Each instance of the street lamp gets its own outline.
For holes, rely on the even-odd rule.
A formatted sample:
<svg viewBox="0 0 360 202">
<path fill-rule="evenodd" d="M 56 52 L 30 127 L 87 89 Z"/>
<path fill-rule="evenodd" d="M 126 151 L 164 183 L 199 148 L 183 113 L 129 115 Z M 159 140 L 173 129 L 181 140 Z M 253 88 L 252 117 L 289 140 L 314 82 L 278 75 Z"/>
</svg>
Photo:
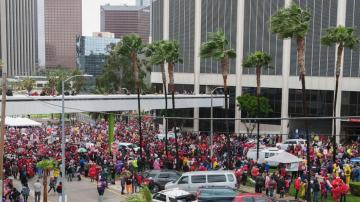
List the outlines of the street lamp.
<svg viewBox="0 0 360 202">
<path fill-rule="evenodd" d="M 62 80 L 62 117 L 61 115 L 62 121 L 62 140 L 61 144 L 62 154 L 62 164 L 61 168 L 62 176 L 62 202 L 65 202 L 65 141 L 65 129 L 64 131 L 65 125 L 65 120 L 64 122 L 65 116 L 65 108 L 64 97 L 65 97 L 64 93 L 65 89 L 64 86 L 65 82 L 66 82 L 76 77 L 92 77 L 92 75 L 85 74 L 83 75 L 75 75 L 70 77 L 65 80 Z"/>
<path fill-rule="evenodd" d="M 214 88 L 211 92 L 211 123 L 210 134 L 211 132 L 210 137 L 210 142 L 211 148 L 210 150 L 211 154 L 210 154 L 212 158 L 213 154 L 213 94 L 216 90 L 220 89 L 224 89 L 224 87 L 218 87 Z"/>
</svg>

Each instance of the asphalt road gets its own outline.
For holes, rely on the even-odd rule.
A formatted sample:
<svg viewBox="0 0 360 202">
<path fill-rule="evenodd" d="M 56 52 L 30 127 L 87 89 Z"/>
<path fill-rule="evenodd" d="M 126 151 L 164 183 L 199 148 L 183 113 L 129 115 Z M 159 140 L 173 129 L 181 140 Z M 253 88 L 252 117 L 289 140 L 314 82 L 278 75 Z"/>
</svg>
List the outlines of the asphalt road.
<svg viewBox="0 0 360 202">
<path fill-rule="evenodd" d="M 94 182 L 90 182 L 90 179 L 84 178 L 80 181 L 75 180 L 75 177 L 73 182 L 66 182 L 65 187 L 65 192 L 68 198 L 67 202 L 98 202 L 98 196 L 96 184 Z M 120 186 L 118 185 L 112 185 L 107 189 L 105 191 L 104 198 L 104 202 L 119 202 L 126 201 L 127 195 L 121 195 Z M 29 196 L 28 202 L 34 202 L 34 196 L 33 185 L 38 177 L 34 177 L 36 178 L 30 179 L 28 183 L 31 191 Z M 51 191 L 48 195 L 48 202 L 58 202 L 59 200 L 58 194 Z M 14 182 L 15 187 L 21 192 L 21 184 L 17 179 Z M 39 180 L 42 182 L 42 179 Z M 41 200 L 42 202 L 42 195 Z"/>
</svg>

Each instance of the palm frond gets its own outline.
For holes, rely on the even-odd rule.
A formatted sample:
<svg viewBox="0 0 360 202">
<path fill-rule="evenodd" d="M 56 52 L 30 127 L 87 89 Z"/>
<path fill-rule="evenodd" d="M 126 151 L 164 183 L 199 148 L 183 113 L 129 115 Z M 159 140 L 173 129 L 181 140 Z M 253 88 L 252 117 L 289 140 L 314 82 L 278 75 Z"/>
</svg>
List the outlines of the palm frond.
<svg viewBox="0 0 360 202">
<path fill-rule="evenodd" d="M 275 33 L 281 38 L 286 38 L 299 37 L 304 38 L 308 32 L 309 26 L 311 19 L 311 15 L 309 11 L 300 7 L 296 4 L 293 4 L 289 7 L 283 8 L 278 11 L 270 18 L 269 25 L 271 32 Z"/>
</svg>

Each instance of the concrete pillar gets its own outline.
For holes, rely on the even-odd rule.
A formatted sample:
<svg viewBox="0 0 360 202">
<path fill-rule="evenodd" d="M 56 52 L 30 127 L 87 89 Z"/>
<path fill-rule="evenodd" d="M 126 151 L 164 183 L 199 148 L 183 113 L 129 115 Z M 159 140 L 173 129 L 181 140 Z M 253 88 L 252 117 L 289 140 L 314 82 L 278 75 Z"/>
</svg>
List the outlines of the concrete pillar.
<svg viewBox="0 0 360 202">
<path fill-rule="evenodd" d="M 169 12 L 170 8 L 169 7 L 169 0 L 163 0 L 163 40 L 169 40 L 169 17 L 170 19 Z M 167 89 L 169 92 L 168 86 L 169 82 L 168 73 L 168 64 L 166 63 L 164 64 L 165 74 L 167 79 L 166 80 Z M 168 100 L 168 106 L 171 106 L 171 101 Z M 170 102 L 170 105 L 169 104 Z"/>
<path fill-rule="evenodd" d="M 345 26 L 346 16 L 346 6 L 347 0 L 338 0 L 338 7 L 337 12 L 338 10 L 337 17 L 337 24 L 338 26 L 341 25 Z M 335 116 L 338 117 L 342 116 L 341 115 L 341 109 L 342 85 L 343 73 L 341 70 L 340 74 L 339 81 L 338 90 L 337 103 Z M 341 126 L 341 119 L 336 119 L 335 123 L 336 125 L 336 142 L 338 143 L 340 142 Z M 343 54 L 341 62 L 341 68 L 340 68 L 342 71 L 343 68 L 344 54 Z M 336 59 L 337 52 L 337 48 L 336 50 L 336 54 L 334 56 Z M 334 70 L 335 72 L 335 67 Z M 335 85 L 334 88 L 335 90 Z"/>
<path fill-rule="evenodd" d="M 289 79 L 290 75 L 289 72 L 290 68 L 291 48 L 291 39 L 287 39 L 283 40 L 283 50 L 282 65 L 283 63 L 282 70 L 282 100 L 281 107 L 282 105 L 281 112 L 281 117 L 284 118 L 288 118 L 289 97 Z M 289 133 L 289 129 L 288 124 L 289 126 L 289 120 L 281 120 L 281 134 L 287 134 Z M 285 2 L 285 6 L 287 7 L 291 5 L 292 1 L 290 0 L 286 0 Z M 281 139 L 286 140 L 287 139 L 287 135 L 283 135 Z"/>
<path fill-rule="evenodd" d="M 244 20 L 245 4 L 244 0 L 238 0 L 237 7 L 237 24 L 236 45 L 236 93 L 236 97 L 241 96 L 242 92 L 242 75 L 243 71 L 242 64 L 243 56 L 244 36 Z M 235 133 L 240 133 L 241 121 L 236 119 L 235 124 Z M 235 110 L 235 118 L 237 119 L 241 118 L 241 112 L 236 105 Z"/>
<path fill-rule="evenodd" d="M 7 26 L 6 7 L 5 2 L 6 1 L 2 0 L 0 2 L 0 18 L 1 24 L 0 22 L 1 40 L 1 49 L 4 51 L 1 51 L 1 56 L 3 64 L 3 72 L 7 72 L 8 66 L 7 55 L 7 51 L 4 50 L 7 50 Z"/>
<path fill-rule="evenodd" d="M 200 56 L 201 36 L 201 6 L 202 0 L 195 0 L 195 17 L 194 44 L 194 94 L 199 94 L 200 86 L 200 81 L 199 83 L 200 75 Z M 194 108 L 194 113 L 193 130 L 195 131 L 199 131 L 199 120 L 196 118 L 199 118 L 199 108 Z"/>
</svg>

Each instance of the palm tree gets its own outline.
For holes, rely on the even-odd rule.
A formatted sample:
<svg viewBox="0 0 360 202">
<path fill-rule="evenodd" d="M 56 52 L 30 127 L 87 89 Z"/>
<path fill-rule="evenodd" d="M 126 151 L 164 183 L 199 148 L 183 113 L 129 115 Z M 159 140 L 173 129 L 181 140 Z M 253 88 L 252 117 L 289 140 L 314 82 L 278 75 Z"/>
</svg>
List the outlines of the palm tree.
<svg viewBox="0 0 360 202">
<path fill-rule="evenodd" d="M 201 45 L 200 56 L 203 58 L 213 58 L 220 62 L 221 66 L 224 85 L 225 107 L 225 116 L 226 134 L 227 140 L 228 166 L 231 170 L 231 156 L 229 126 L 228 119 L 227 121 L 228 115 L 228 90 L 227 81 L 228 71 L 229 59 L 236 57 L 236 53 L 234 49 L 228 47 L 229 43 L 225 36 L 224 32 L 222 30 L 216 31 L 218 32 L 209 33 L 209 37 L 207 42 L 205 42 Z"/>
<path fill-rule="evenodd" d="M 169 88 L 170 92 L 171 90 L 172 98 L 172 109 L 174 113 L 175 111 L 175 99 L 174 94 L 175 94 L 174 73 L 174 67 L 176 63 L 182 63 L 182 60 L 180 54 L 180 50 L 178 42 L 174 41 L 166 41 L 164 44 L 164 49 L 166 62 L 168 63 L 169 86 Z M 176 119 L 174 119 L 174 130 L 175 140 L 176 154 L 176 158 L 177 162 L 176 163 L 176 167 L 179 168 L 179 163 L 180 163 L 179 159 L 178 146 L 177 138 L 176 123 Z"/>
<path fill-rule="evenodd" d="M 166 41 L 162 40 L 153 43 L 149 45 L 146 51 L 146 55 L 147 57 L 151 57 L 150 59 L 150 63 L 154 65 L 160 65 L 160 70 L 162 74 L 163 89 L 164 93 L 165 109 L 165 117 L 169 116 L 168 115 L 168 106 L 167 91 L 166 76 L 165 72 L 164 63 L 166 62 L 164 44 L 165 46 L 165 42 Z M 168 158 L 168 140 L 167 135 L 168 137 L 167 119 L 165 119 L 165 154 Z"/>
<path fill-rule="evenodd" d="M 52 159 L 44 159 L 36 164 L 36 168 L 37 167 L 42 169 L 44 174 L 43 179 L 43 193 L 44 191 L 43 197 L 43 201 L 46 202 L 47 202 L 47 173 L 54 169 L 55 167 L 55 161 Z"/>
<path fill-rule="evenodd" d="M 138 117 L 140 144 L 140 150 L 139 148 L 140 156 L 140 169 L 142 169 L 142 161 L 143 163 L 142 154 L 142 143 L 143 139 L 142 134 L 142 129 L 141 122 L 142 124 L 141 115 L 141 106 L 140 99 L 141 87 L 139 61 L 139 55 L 143 54 L 144 52 L 144 47 L 145 47 L 142 40 L 140 36 L 136 34 L 129 34 L 131 35 L 127 35 L 123 36 L 122 40 L 117 47 L 117 53 L 123 56 L 128 57 L 131 62 L 131 64 L 133 72 L 133 77 L 137 91 L 138 111 Z"/>
<path fill-rule="evenodd" d="M 299 77 L 301 81 L 302 86 L 303 108 L 303 114 L 305 118 L 307 115 L 307 103 L 306 98 L 305 75 L 305 37 L 308 31 L 311 19 L 311 15 L 308 11 L 301 8 L 296 4 L 293 4 L 288 7 L 283 8 L 276 12 L 270 19 L 270 28 L 271 32 L 276 33 L 278 37 L 283 39 L 292 38 L 296 39 L 297 45 L 297 57 L 299 72 Z M 307 136 L 307 162 L 308 167 L 307 172 L 308 182 L 310 182 L 310 172 L 311 168 L 310 163 L 310 157 L 309 153 L 310 147 L 310 140 L 307 121 L 308 120 L 304 120 L 304 123 Z M 308 192 L 307 198 L 310 199 L 310 186 L 308 186 L 307 194 Z"/>
<path fill-rule="evenodd" d="M 27 78 L 22 81 L 22 86 L 27 90 L 28 94 L 29 96 L 34 86 L 35 82 L 35 80 L 29 77 Z"/>
<path fill-rule="evenodd" d="M 249 54 L 244 60 L 242 66 L 246 68 L 256 68 L 256 74 L 257 88 L 256 92 L 257 100 L 257 118 L 259 118 L 260 109 L 260 105 L 259 101 L 261 93 L 260 80 L 261 72 L 261 68 L 264 67 L 268 67 L 271 61 L 272 60 L 270 55 L 265 52 L 260 51 L 256 51 L 254 52 Z M 259 153 L 260 127 L 260 122 L 261 121 L 257 120 L 257 161 L 259 157 Z"/>
<path fill-rule="evenodd" d="M 341 66 L 343 51 L 344 48 L 353 49 L 360 43 L 360 38 L 353 32 L 355 32 L 355 28 L 351 27 L 346 27 L 340 25 L 340 26 L 336 27 L 332 27 L 325 30 L 325 34 L 321 39 L 321 43 L 327 46 L 333 46 L 333 45 L 337 46 L 337 50 L 336 69 L 335 79 L 336 81 L 335 90 L 335 94 L 333 102 L 333 116 L 336 116 L 336 109 L 338 93 L 338 88 L 339 78 L 341 71 Z M 336 123 L 334 118 L 333 123 L 333 160 L 335 163 L 336 157 Z"/>
</svg>

